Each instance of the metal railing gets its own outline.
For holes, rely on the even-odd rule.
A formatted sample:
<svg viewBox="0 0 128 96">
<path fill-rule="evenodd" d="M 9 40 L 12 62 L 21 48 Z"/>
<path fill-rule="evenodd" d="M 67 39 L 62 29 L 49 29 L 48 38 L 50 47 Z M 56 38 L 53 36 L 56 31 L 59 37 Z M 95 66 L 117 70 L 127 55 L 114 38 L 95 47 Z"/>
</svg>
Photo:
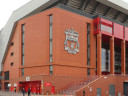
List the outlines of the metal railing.
<svg viewBox="0 0 128 96">
<path fill-rule="evenodd" d="M 85 79 L 81 81 L 75 82 L 74 82 L 59 90 L 58 93 L 59 94 L 73 95 L 76 95 L 76 91 L 80 89 L 81 88 L 82 88 L 96 79 L 100 77 L 98 76 L 87 76 L 89 77 L 85 77 Z"/>
</svg>

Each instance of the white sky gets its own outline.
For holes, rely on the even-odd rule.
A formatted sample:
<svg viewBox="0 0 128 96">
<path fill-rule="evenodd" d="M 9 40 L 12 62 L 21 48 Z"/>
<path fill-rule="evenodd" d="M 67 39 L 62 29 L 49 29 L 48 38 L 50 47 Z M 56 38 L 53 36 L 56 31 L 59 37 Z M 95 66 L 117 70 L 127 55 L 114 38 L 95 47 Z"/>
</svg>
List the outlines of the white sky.
<svg viewBox="0 0 128 96">
<path fill-rule="evenodd" d="M 30 1 L 31 0 L 0 0 L 0 30 L 3 28 L 11 15 L 12 12 L 23 5 Z M 128 0 L 122 0 L 127 2 L 128 2 Z"/>
<path fill-rule="evenodd" d="M 13 11 L 25 4 L 30 1 L 32 0 L 0 0 L 0 30 L 3 28 L 11 15 Z"/>
</svg>

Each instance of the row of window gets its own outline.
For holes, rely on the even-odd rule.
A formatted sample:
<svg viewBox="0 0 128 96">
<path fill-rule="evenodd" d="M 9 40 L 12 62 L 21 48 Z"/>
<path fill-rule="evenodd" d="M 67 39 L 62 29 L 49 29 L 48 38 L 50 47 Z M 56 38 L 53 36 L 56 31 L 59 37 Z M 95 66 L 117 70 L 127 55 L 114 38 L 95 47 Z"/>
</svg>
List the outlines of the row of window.
<svg viewBox="0 0 128 96">
<path fill-rule="evenodd" d="M 50 75 L 53 75 L 53 65 L 50 65 L 49 67 L 49 71 Z M 24 75 L 24 68 L 21 69 L 22 74 L 22 78 Z"/>
<path fill-rule="evenodd" d="M 22 65 L 24 65 L 24 32 L 25 28 L 24 30 L 24 25 L 23 23 L 21 27 L 23 28 L 21 28 L 22 32 Z M 14 46 L 14 42 L 11 42 L 10 46 L 11 44 L 11 47 Z M 11 56 L 14 56 L 14 52 L 11 52 Z M 15 64 L 12 62 L 11 65 L 12 66 Z"/>
<path fill-rule="evenodd" d="M 21 29 L 22 33 L 21 31 L 22 35 L 22 56 L 21 65 L 24 66 L 24 42 L 25 44 L 24 40 L 25 34 L 24 36 L 25 30 L 25 24 L 22 24 Z M 22 77 L 24 77 L 24 67 L 23 69 L 22 67 L 21 72 Z"/>
<path fill-rule="evenodd" d="M 9 80 L 9 71 L 5 71 L 7 72 L 4 72 L 4 78 L 5 80 Z M 53 65 L 50 65 L 49 67 L 49 71 L 50 75 L 53 75 Z M 87 68 L 87 75 L 90 75 L 90 68 Z M 21 69 L 22 75 L 23 78 L 24 76 L 24 68 Z"/>
<path fill-rule="evenodd" d="M 49 44 L 50 48 L 49 52 L 50 54 L 49 55 L 50 59 L 49 57 L 49 61 L 51 64 L 53 60 L 52 59 L 52 15 L 49 16 L 49 21 L 50 27 L 49 25 L 50 32 L 49 30 L 50 37 L 50 41 L 49 39 L 50 43 Z M 21 28 L 22 26 L 22 67 L 24 64 L 24 40 L 25 34 L 24 36 L 25 30 L 25 24 L 22 24 Z M 50 75 L 53 75 L 53 66 L 50 66 Z M 22 70 L 22 76 L 24 76 L 24 68 L 22 68 L 21 72 Z M 14 53 L 10 54 L 13 55 L 13 54 Z"/>
<path fill-rule="evenodd" d="M 112 34 L 112 27 L 111 27 L 101 24 L 101 31 L 107 32 Z"/>
<path fill-rule="evenodd" d="M 23 53 L 22 58 L 22 65 L 24 65 L 24 23 L 22 26 L 22 55 Z M 9 80 L 9 71 L 8 71 L 4 73 L 5 75 L 5 80 Z M 10 47 L 14 46 L 14 42 L 11 42 L 10 46 L 12 46 Z M 12 53 L 9 55 L 14 56 L 14 52 L 10 52 Z M 11 62 L 10 65 L 13 66 L 14 64 L 14 62 Z M 25 72 L 23 70 L 22 68 L 22 72 Z M 21 74 L 24 76 L 24 73 Z"/>
<path fill-rule="evenodd" d="M 110 48 L 109 44 L 107 44 L 103 43 L 102 46 L 102 72 L 110 72 L 110 49 L 109 46 Z M 115 46 L 114 49 L 114 67 L 115 65 L 114 71 L 115 73 L 119 73 L 120 75 L 121 71 L 121 47 L 119 46 Z M 128 52 L 128 50 L 126 47 L 126 58 L 125 56 L 126 60 L 126 73 L 128 74 L 128 62 L 127 61 L 128 61 L 127 57 L 128 59 L 128 54 L 127 56 Z"/>
<path fill-rule="evenodd" d="M 11 47 L 14 46 L 14 42 L 11 42 L 10 46 L 11 44 Z M 11 52 L 11 56 L 14 56 L 14 52 Z M 15 64 L 12 62 L 9 64 L 12 66 Z"/>
<path fill-rule="evenodd" d="M 9 80 L 9 71 L 5 71 L 7 72 L 4 72 L 4 78 L 5 80 Z"/>
<path fill-rule="evenodd" d="M 50 65 L 49 67 L 49 71 L 50 75 L 53 75 L 53 65 Z M 90 75 L 90 68 L 87 68 L 87 75 Z M 24 68 L 20 69 L 22 70 L 22 78 L 24 75 Z"/>
<path fill-rule="evenodd" d="M 7 72 L 4 72 L 4 78 L 5 80 L 9 80 L 9 71 L 5 71 Z M 14 42 L 11 42 L 10 46 L 12 46 L 10 47 L 14 46 Z M 14 54 L 14 52 L 10 52 L 12 53 L 9 55 L 13 56 Z M 10 65 L 13 66 L 14 64 L 14 62 L 11 62 Z"/>
<path fill-rule="evenodd" d="M 52 49 L 52 44 L 53 46 L 52 41 L 53 40 L 52 36 L 53 32 L 52 34 L 52 28 L 53 26 L 52 27 L 53 23 L 52 17 L 53 19 L 52 15 L 49 16 L 50 22 L 49 21 L 50 25 L 50 29 L 49 27 L 50 31 L 49 33 L 50 35 L 50 41 L 49 39 L 50 43 L 49 47 L 50 45 L 50 51 L 49 49 L 50 53 L 49 56 L 50 54 L 50 58 L 49 62 L 52 63 L 53 59 L 52 56 L 53 58 L 52 52 L 53 54 Z"/>
<path fill-rule="evenodd" d="M 49 21 L 50 27 L 49 25 L 50 32 L 49 30 L 50 37 L 50 41 L 49 39 L 50 43 L 50 51 L 49 49 L 50 55 L 49 61 L 51 64 L 53 60 L 52 55 L 53 57 L 52 52 L 52 33 L 53 35 L 52 31 L 53 23 L 52 17 L 53 18 L 51 14 L 49 17 Z M 87 65 L 90 65 L 90 25 L 91 24 L 87 23 Z M 24 37 L 25 29 L 25 24 L 22 24 L 21 28 L 22 34 L 22 67 L 24 64 L 24 39 L 25 35 Z M 50 73 L 52 76 L 53 72 L 53 66 L 50 66 Z M 22 69 L 22 76 L 24 76 L 24 69 Z M 11 45 L 12 47 L 14 44 L 14 42 L 12 42 Z M 12 57 L 14 54 L 14 52 L 12 52 L 11 55 Z M 12 61 L 11 65 L 12 67 L 14 63 Z"/>
<path fill-rule="evenodd" d="M 50 27 L 49 25 L 50 32 L 49 30 L 50 38 L 49 42 L 50 40 L 50 46 L 49 44 L 50 48 L 49 53 L 50 51 L 49 57 L 50 57 L 49 61 L 51 64 L 53 60 L 53 56 L 52 52 L 53 54 L 52 49 L 52 44 L 53 46 L 52 42 L 53 38 L 52 37 L 52 33 L 53 35 L 52 31 L 53 25 L 52 27 L 53 23 L 53 19 L 52 15 L 49 15 L 49 23 Z M 90 65 L 90 25 L 91 24 L 87 23 L 87 65 Z M 24 65 L 24 36 L 25 28 L 25 24 L 22 24 L 22 65 Z"/>
<path fill-rule="evenodd" d="M 24 39 L 25 35 L 24 37 L 25 29 L 25 24 L 22 24 L 22 30 L 21 28 L 22 34 L 22 66 L 24 66 L 24 45 L 25 47 L 24 43 Z"/>
<path fill-rule="evenodd" d="M 91 24 L 87 23 L 87 65 L 90 66 L 90 25 Z"/>
</svg>

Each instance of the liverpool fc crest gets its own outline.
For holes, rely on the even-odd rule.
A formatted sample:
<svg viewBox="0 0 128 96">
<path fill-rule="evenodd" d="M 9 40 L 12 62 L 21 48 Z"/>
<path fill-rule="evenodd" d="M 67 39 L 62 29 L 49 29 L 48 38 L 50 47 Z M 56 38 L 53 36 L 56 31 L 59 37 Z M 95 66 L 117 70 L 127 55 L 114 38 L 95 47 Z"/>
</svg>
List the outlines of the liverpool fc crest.
<svg viewBox="0 0 128 96">
<path fill-rule="evenodd" d="M 78 32 L 74 31 L 71 27 L 71 29 L 69 29 L 65 31 L 66 37 L 64 44 L 65 46 L 65 50 L 69 52 L 67 53 L 76 54 L 78 51 L 79 53 L 79 44 L 78 39 L 79 35 Z"/>
</svg>

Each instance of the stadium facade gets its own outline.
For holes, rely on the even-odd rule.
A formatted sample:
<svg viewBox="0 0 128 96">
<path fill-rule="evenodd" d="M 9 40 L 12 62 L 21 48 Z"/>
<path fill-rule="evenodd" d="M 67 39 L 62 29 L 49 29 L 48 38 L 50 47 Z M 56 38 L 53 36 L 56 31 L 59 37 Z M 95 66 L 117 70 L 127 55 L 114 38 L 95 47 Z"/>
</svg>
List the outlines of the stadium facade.
<svg viewBox="0 0 128 96">
<path fill-rule="evenodd" d="M 93 96 L 106 96 L 110 95 L 112 96 L 123 95 L 128 96 L 128 43 L 128 4 L 120 0 L 31 0 L 30 2 L 13 12 L 6 25 L 1 31 L 0 36 L 0 57 L 1 67 L 0 74 L 2 78 L 0 84 L 1 90 L 6 90 L 13 91 L 14 87 L 18 91 L 22 91 L 23 87 L 27 91 L 29 87 L 32 93 L 41 94 L 70 94 L 78 96 L 82 96 L 86 95 Z"/>
</svg>

